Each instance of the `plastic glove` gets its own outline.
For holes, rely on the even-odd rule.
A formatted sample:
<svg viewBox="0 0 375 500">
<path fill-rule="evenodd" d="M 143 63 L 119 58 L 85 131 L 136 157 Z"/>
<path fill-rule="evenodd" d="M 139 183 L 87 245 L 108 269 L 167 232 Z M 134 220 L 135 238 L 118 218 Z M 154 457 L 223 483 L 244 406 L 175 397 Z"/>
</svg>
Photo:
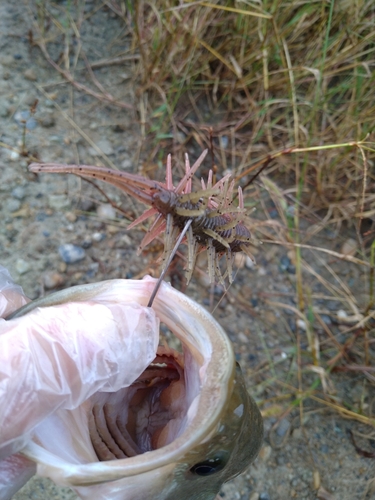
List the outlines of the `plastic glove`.
<svg viewBox="0 0 375 500">
<path fill-rule="evenodd" d="M 8 321 L 0 318 L 0 460 L 0 500 L 9 499 L 35 472 L 35 464 L 17 453 L 29 442 L 37 426 L 45 419 L 59 409 L 75 409 L 97 391 L 116 391 L 131 384 L 155 358 L 159 337 L 159 324 L 153 310 L 135 303 L 121 304 L 121 295 L 113 299 L 110 293 L 107 299 L 104 292 L 96 302 L 94 295 L 89 302 L 72 302 L 52 307 L 38 308 L 22 317 Z M 13 283 L 7 270 L 0 265 L 0 313 L 2 317 L 28 302 L 21 288 Z"/>
</svg>

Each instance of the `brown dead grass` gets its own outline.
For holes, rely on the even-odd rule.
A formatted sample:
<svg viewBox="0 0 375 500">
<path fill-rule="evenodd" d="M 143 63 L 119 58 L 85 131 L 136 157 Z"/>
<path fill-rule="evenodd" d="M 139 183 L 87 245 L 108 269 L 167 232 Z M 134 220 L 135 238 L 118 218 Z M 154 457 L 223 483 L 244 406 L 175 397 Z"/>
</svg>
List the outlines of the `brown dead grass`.
<svg viewBox="0 0 375 500">
<path fill-rule="evenodd" d="M 79 30 L 86 19 L 83 9 L 68 13 L 55 3 L 37 2 L 37 33 L 33 40 L 58 72 L 78 89 L 104 101 L 127 109 L 128 105 L 102 87 L 92 71 L 99 65 L 132 64 L 143 150 L 151 166 L 171 152 L 176 156 L 187 150 L 193 153 L 206 146 L 212 149 L 219 177 L 229 168 L 244 187 L 251 177 L 265 162 L 269 164 L 262 177 L 245 189 L 247 206 L 257 206 L 262 216 L 252 219 L 253 230 L 265 242 L 284 246 L 291 254 L 296 270 L 296 298 L 295 317 L 303 322 L 304 329 L 297 329 L 295 341 L 295 385 L 279 382 L 281 399 L 297 392 L 292 404 L 281 405 L 281 417 L 298 405 L 302 416 L 305 400 L 311 399 L 350 418 L 374 425 L 371 404 L 358 404 L 349 409 L 335 395 L 329 380 L 333 370 L 363 374 L 364 383 L 374 384 L 374 233 L 375 199 L 374 195 L 375 59 L 375 13 L 372 0 L 340 1 L 330 3 L 288 0 L 258 2 L 213 2 L 141 1 L 131 3 L 124 0 L 109 0 L 97 7 L 111 10 L 123 20 L 124 30 L 121 36 L 129 39 L 129 51 L 113 60 L 89 62 L 78 54 L 76 64 L 82 59 L 89 69 L 89 82 L 80 83 L 67 63 L 70 44 L 68 32 L 79 40 Z M 348 316 L 337 318 L 345 340 L 338 340 L 337 329 L 326 324 L 315 304 L 315 299 L 340 301 Z M 339 259 L 359 269 L 368 299 L 359 301 L 344 278 L 339 276 L 336 264 Z M 344 255 L 340 249 L 348 231 L 354 235 L 358 245 L 352 255 Z M 58 36 L 65 40 L 65 55 L 58 63 L 49 52 Z M 326 235 L 328 231 L 335 232 L 339 245 L 316 243 L 318 237 Z M 277 218 L 270 217 L 264 201 L 265 193 L 277 212 Z M 311 283 L 319 283 L 325 291 L 318 298 Z M 268 305 L 282 309 L 290 306 L 272 300 Z M 314 262 L 324 265 L 324 276 L 315 270 Z M 274 381 L 270 365 L 264 383 Z M 316 333 L 317 325 L 324 330 L 324 339 Z M 69 24 L 62 25 L 58 20 L 62 14 Z M 322 255 L 329 255 L 331 260 L 322 260 Z M 307 350 L 301 347 L 307 338 Z"/>
</svg>

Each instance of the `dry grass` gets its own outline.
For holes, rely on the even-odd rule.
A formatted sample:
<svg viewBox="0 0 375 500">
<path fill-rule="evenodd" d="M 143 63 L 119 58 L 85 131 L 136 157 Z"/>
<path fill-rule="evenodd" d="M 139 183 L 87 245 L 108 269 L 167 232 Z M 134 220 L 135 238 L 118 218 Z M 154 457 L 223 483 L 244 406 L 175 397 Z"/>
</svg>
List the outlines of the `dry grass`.
<svg viewBox="0 0 375 500">
<path fill-rule="evenodd" d="M 291 0 L 227 2 L 128 1 L 108 0 L 101 8 L 110 9 L 123 20 L 123 37 L 129 40 L 129 50 L 113 60 L 88 63 L 81 50 L 76 50 L 75 66 L 81 61 L 93 70 L 97 65 L 131 64 L 136 92 L 143 151 L 152 166 L 171 152 L 177 157 L 184 150 L 196 151 L 204 147 L 212 148 L 218 176 L 230 169 L 245 189 L 247 206 L 258 206 L 258 215 L 252 221 L 254 232 L 266 243 L 285 246 L 296 268 L 295 305 L 292 311 L 297 320 L 291 377 L 288 382 L 280 382 L 274 401 L 263 401 L 265 415 L 276 411 L 281 417 L 299 406 L 301 419 L 307 402 L 313 401 L 352 419 L 375 425 L 370 401 L 359 400 L 351 405 L 336 395 L 331 380 L 332 373 L 339 370 L 363 376 L 363 386 L 374 384 L 374 202 L 375 52 L 375 9 L 372 1 L 338 1 L 329 3 Z M 81 83 L 67 64 L 72 34 L 79 41 L 79 31 L 86 18 L 80 2 L 68 11 L 47 2 L 36 2 L 38 33 L 34 38 L 48 60 L 62 76 L 80 90 L 107 102 L 127 108 L 128 104 L 102 87 L 90 68 L 88 83 Z M 363 295 L 358 297 L 345 276 L 340 275 L 343 263 L 360 277 Z M 332 315 L 324 304 L 333 299 L 341 303 L 346 315 L 337 313 L 332 326 L 323 320 L 324 313 Z M 271 361 L 259 371 L 263 386 L 276 383 L 275 367 Z M 60 36 L 65 42 L 65 55 L 58 63 L 51 55 L 53 44 Z M 344 255 L 342 245 L 350 233 L 356 238 L 356 246 L 349 255 Z M 268 306 L 279 309 L 292 308 L 287 302 L 267 298 Z M 259 179 L 248 187 L 249 179 L 266 162 L 270 163 Z M 277 215 L 270 216 L 270 202 Z M 335 239 L 326 237 L 331 231 Z"/>
</svg>

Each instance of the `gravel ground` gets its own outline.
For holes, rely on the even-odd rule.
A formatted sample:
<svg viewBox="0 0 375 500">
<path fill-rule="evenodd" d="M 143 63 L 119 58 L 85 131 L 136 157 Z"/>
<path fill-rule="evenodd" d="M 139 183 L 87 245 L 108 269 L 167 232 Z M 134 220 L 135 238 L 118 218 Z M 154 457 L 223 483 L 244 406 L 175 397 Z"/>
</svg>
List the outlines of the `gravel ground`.
<svg viewBox="0 0 375 500">
<path fill-rule="evenodd" d="M 142 171 L 142 163 L 135 160 L 139 151 L 140 134 L 136 112 L 110 105 L 73 89 L 48 63 L 38 48 L 30 45 L 29 29 L 33 29 L 33 10 L 21 3 L 4 0 L 0 3 L 0 105 L 1 141 L 14 149 L 0 148 L 1 181 L 0 188 L 0 208 L 3 223 L 0 228 L 0 263 L 8 268 L 30 298 L 34 299 L 45 293 L 73 285 L 115 278 L 128 278 L 158 273 L 156 245 L 138 257 L 135 250 L 142 238 L 142 231 L 125 232 L 126 218 L 106 204 L 94 188 L 70 176 L 34 176 L 27 172 L 28 159 L 22 156 L 23 132 L 26 125 L 26 148 L 30 154 L 48 162 L 97 164 L 100 159 L 97 147 L 118 167 L 132 171 Z M 348 430 L 369 433 L 369 429 L 311 400 L 306 403 L 302 427 L 298 409 L 283 414 L 285 400 L 277 398 L 282 394 L 293 400 L 295 388 L 295 346 L 296 318 L 294 314 L 295 276 L 291 255 L 281 247 L 264 245 L 256 250 L 257 266 L 251 266 L 248 260 L 237 260 L 238 270 L 235 282 L 214 313 L 233 341 L 237 359 L 241 363 L 250 391 L 262 405 L 265 421 L 265 441 L 259 457 L 247 472 L 223 487 L 221 497 L 228 500 L 327 499 L 346 500 L 375 498 L 374 460 L 358 456 L 348 436 Z M 87 20 L 81 33 L 83 47 L 90 61 L 113 56 L 126 48 L 126 40 L 120 44 L 121 24 L 110 10 L 101 9 Z M 329 377 L 337 398 L 356 408 L 360 399 L 368 406 L 374 400 L 374 386 L 357 375 L 337 373 Z M 99 68 L 94 72 L 105 88 L 123 102 L 134 104 L 134 90 L 130 82 L 131 64 Z M 348 283 L 360 302 L 365 299 L 359 271 L 353 266 L 305 253 L 305 258 L 320 276 L 332 281 L 324 265 L 328 262 L 343 281 Z M 77 497 L 70 490 L 53 485 L 48 479 L 33 478 L 13 499 L 72 499 Z M 322 299 L 319 303 L 326 324 L 345 340 L 345 328 L 334 320 L 343 305 L 339 301 Z M 208 306 L 211 294 L 202 277 L 196 275 L 185 292 L 199 302 Z M 116 191 L 105 187 L 106 193 L 125 210 L 136 215 L 141 213 L 142 207 L 123 197 Z M 334 250 L 354 236 L 349 232 L 337 243 L 334 235 L 327 233 L 324 242 Z M 184 289 L 182 267 L 176 265 L 170 278 L 177 288 Z M 92 86 L 83 71 L 77 70 L 74 78 Z M 316 375 L 306 369 L 305 388 L 314 382 Z M 320 284 L 306 281 L 316 294 L 325 291 Z M 56 40 L 54 59 L 64 50 L 60 40 Z M 289 309 L 275 307 L 271 302 L 283 301 Z M 222 291 L 218 286 L 213 297 L 217 303 Z M 317 326 L 317 334 L 324 339 L 324 327 Z M 96 9 L 96 2 L 87 2 L 88 11 Z M 38 102 L 34 115 L 31 109 L 37 98 Z"/>
</svg>

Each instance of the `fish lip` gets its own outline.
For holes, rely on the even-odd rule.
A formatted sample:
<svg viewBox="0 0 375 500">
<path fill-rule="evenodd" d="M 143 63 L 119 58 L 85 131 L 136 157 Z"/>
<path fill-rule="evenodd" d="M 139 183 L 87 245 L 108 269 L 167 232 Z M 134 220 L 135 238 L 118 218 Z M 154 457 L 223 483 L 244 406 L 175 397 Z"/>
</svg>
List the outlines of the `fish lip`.
<svg viewBox="0 0 375 500">
<path fill-rule="evenodd" d="M 193 448 L 208 438 L 218 424 L 227 399 L 233 388 L 235 367 L 235 362 L 232 346 L 225 332 L 212 316 L 201 306 L 164 282 L 157 294 L 152 306 L 157 316 L 190 350 L 194 349 L 201 358 L 201 379 L 203 378 L 197 411 L 191 422 L 182 434 L 169 444 L 159 449 L 141 454 L 134 457 L 79 465 L 70 463 L 60 459 L 58 465 L 51 465 L 51 454 L 32 441 L 21 451 L 24 455 L 38 464 L 38 473 L 46 466 L 50 478 L 68 481 L 71 486 L 94 484 L 133 476 L 170 465 L 171 463 L 182 462 L 185 455 Z M 14 317 L 24 314 L 36 307 L 52 305 L 75 301 L 95 300 L 98 293 L 112 290 L 113 296 L 121 296 L 121 290 L 131 289 L 131 294 L 124 294 L 123 302 L 135 302 L 146 306 L 157 280 L 148 276 L 141 280 L 112 280 L 86 285 L 79 285 L 52 295 L 23 307 Z"/>
</svg>

